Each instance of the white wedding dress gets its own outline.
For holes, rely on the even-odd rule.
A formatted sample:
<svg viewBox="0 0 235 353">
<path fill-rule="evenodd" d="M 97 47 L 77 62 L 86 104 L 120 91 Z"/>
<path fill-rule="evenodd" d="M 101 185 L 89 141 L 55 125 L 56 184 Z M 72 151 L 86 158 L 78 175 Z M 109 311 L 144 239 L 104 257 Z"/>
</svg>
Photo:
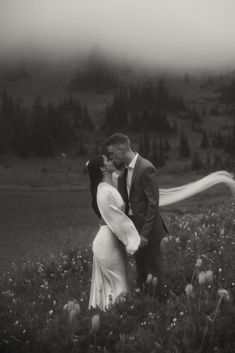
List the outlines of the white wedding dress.
<svg viewBox="0 0 235 353">
<path fill-rule="evenodd" d="M 124 211 L 125 207 L 123 199 L 117 189 L 105 182 L 101 182 L 98 187 L 97 194 L 97 203 L 102 217 L 106 225 L 101 225 L 93 243 L 93 264 L 89 305 L 89 309 L 98 307 L 104 311 L 117 301 L 119 297 L 129 291 L 129 285 L 127 271 L 126 252 L 133 254 L 138 248 L 140 241 L 140 237 L 132 221 L 125 215 Z"/>
</svg>

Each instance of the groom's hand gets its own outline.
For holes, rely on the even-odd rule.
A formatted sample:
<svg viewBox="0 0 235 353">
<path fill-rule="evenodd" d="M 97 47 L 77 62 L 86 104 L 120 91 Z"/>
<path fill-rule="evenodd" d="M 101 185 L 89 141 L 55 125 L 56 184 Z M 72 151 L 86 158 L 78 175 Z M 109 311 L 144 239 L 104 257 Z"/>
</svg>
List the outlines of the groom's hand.
<svg viewBox="0 0 235 353">
<path fill-rule="evenodd" d="M 148 243 L 148 239 L 142 236 L 140 236 L 140 243 L 139 247 L 143 247 L 147 245 Z"/>
</svg>

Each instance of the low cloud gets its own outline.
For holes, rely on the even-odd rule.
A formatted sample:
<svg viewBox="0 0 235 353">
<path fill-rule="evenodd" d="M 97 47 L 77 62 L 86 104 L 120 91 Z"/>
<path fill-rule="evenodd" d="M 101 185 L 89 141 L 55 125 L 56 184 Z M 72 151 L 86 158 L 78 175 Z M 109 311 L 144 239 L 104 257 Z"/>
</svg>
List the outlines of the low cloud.
<svg viewBox="0 0 235 353">
<path fill-rule="evenodd" d="M 63 57 L 87 53 L 95 47 L 117 59 L 127 60 L 135 63 L 159 67 L 182 68 L 204 68 L 233 67 L 235 56 L 235 46 L 234 42 L 235 26 L 234 18 L 235 10 L 235 2 L 231 0 L 222 1 L 218 0 L 179 0 L 175 1 L 169 0 L 69 0 L 1 0 L 0 9 L 0 48 L 2 55 L 9 56 L 27 53 L 42 52 L 52 57 Z"/>
</svg>

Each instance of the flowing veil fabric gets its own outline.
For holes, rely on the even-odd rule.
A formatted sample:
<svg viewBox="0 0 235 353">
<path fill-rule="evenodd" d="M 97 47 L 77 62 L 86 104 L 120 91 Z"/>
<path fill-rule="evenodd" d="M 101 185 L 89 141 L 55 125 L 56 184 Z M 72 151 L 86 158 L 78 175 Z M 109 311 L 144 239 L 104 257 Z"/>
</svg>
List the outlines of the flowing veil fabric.
<svg viewBox="0 0 235 353">
<path fill-rule="evenodd" d="M 181 201 L 203 191 L 219 183 L 223 183 L 227 185 L 235 197 L 235 181 L 233 178 L 233 174 L 231 174 L 226 171 L 217 171 L 206 176 L 194 182 L 189 183 L 178 187 L 165 189 L 159 189 L 160 196 L 159 205 L 160 207 L 172 204 L 176 202 Z"/>
</svg>

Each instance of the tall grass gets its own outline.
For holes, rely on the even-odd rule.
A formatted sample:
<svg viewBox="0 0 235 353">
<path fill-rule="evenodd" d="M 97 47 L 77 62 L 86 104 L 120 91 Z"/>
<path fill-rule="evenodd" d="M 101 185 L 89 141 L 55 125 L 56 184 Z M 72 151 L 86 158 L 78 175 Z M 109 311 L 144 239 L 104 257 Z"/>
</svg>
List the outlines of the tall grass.
<svg viewBox="0 0 235 353">
<path fill-rule="evenodd" d="M 234 303 L 235 287 L 235 265 L 234 261 L 235 229 L 234 215 L 235 211 L 235 202 L 230 202 L 217 205 L 195 216 L 191 214 L 171 218 L 172 234 L 162 241 L 164 272 L 164 287 L 165 303 L 160 302 L 152 296 L 155 289 L 154 283 L 151 279 L 147 285 L 146 295 L 135 290 L 133 258 L 129 257 L 129 269 L 132 285 L 132 292 L 107 312 L 91 311 L 87 310 L 88 304 L 92 263 L 92 255 L 91 248 L 85 248 L 81 251 L 71 248 L 58 254 L 52 254 L 48 262 L 26 262 L 21 268 L 13 264 L 10 271 L 1 276 L 0 287 L 0 351 L 5 352 L 58 352 L 164 352 L 168 353 L 185 352 L 209 352 L 231 353 L 235 351 L 235 307 Z"/>
</svg>

